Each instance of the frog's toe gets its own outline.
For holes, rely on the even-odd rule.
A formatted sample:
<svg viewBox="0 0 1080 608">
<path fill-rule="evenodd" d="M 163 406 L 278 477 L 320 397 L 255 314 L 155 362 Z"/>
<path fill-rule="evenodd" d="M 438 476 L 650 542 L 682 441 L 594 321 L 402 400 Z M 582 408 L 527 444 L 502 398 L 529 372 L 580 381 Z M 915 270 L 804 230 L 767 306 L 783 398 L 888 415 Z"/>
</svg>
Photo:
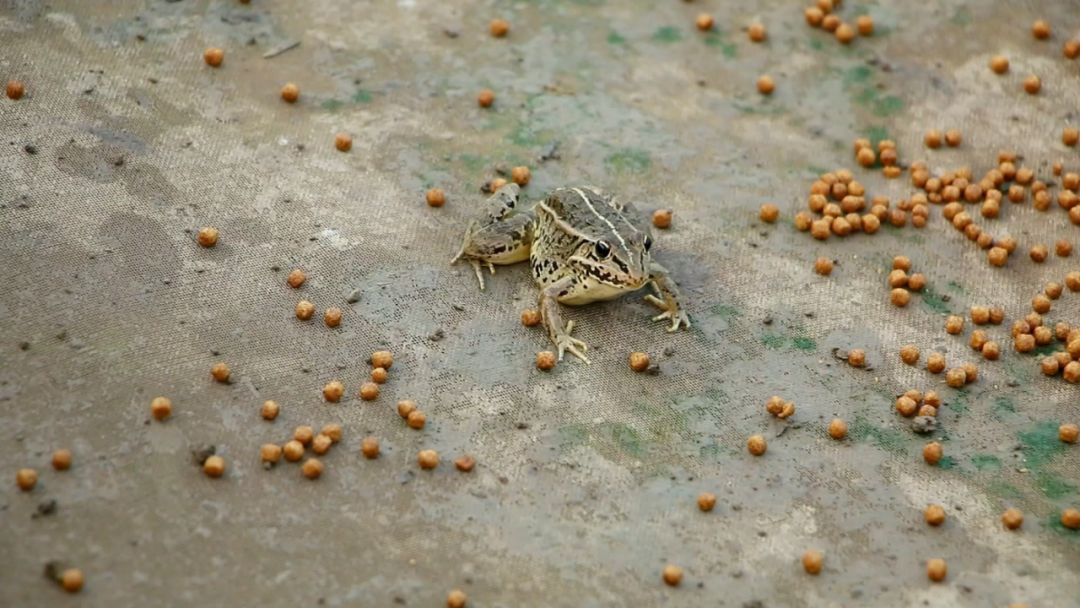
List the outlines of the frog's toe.
<svg viewBox="0 0 1080 608">
<path fill-rule="evenodd" d="M 583 353 L 589 348 L 586 343 L 581 340 L 571 337 L 568 332 L 572 329 L 572 322 L 567 324 L 567 332 L 557 337 L 555 341 L 558 351 L 558 357 L 561 362 L 564 357 L 564 353 L 568 352 L 577 357 L 587 364 L 591 364 L 589 360 Z"/>
<path fill-rule="evenodd" d="M 479 287 L 481 291 L 485 291 L 485 283 L 482 272 L 482 268 L 480 262 L 474 259 L 469 259 L 470 262 L 473 268 L 479 283 Z"/>
</svg>

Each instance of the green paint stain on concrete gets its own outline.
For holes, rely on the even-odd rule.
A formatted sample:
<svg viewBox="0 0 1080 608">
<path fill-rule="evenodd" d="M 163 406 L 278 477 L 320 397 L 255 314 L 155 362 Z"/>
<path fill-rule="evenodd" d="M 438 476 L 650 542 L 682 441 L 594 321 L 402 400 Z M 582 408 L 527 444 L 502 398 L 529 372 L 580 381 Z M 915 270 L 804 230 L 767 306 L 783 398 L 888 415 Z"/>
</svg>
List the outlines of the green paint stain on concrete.
<svg viewBox="0 0 1080 608">
<path fill-rule="evenodd" d="M 1066 445 L 1059 440 L 1058 435 L 1059 422 L 1047 420 L 1038 423 L 1028 431 L 1020 432 L 1018 437 L 1023 446 L 1023 452 L 1029 468 L 1036 469 L 1044 466 L 1049 463 L 1052 459 L 1065 450 Z"/>
<path fill-rule="evenodd" d="M 651 165 L 651 159 L 647 151 L 637 149 L 628 148 L 616 152 L 608 156 L 605 160 L 605 164 L 613 171 L 623 173 L 638 173 L 647 170 Z"/>
<path fill-rule="evenodd" d="M 875 101 L 873 105 L 873 110 L 876 115 L 881 116 L 889 116 L 897 113 L 903 110 L 904 106 L 904 101 L 899 96 L 889 95 Z"/>
<path fill-rule="evenodd" d="M 971 457 L 972 463 L 978 471 L 989 470 L 999 470 L 1001 467 L 1001 462 L 999 458 L 990 454 L 976 454 Z"/>
<path fill-rule="evenodd" d="M 762 341 L 765 346 L 773 349 L 780 348 L 785 345 L 787 340 L 786 337 L 776 334 L 764 334 L 762 337 Z"/>
<path fill-rule="evenodd" d="M 903 454 L 909 441 L 907 436 L 895 430 L 874 426 L 858 415 L 851 427 L 850 436 L 857 441 L 871 440 L 879 447 L 893 454 Z"/>
<path fill-rule="evenodd" d="M 652 39 L 658 42 L 667 43 L 672 43 L 680 41 L 682 38 L 682 34 L 678 28 L 671 26 L 664 26 L 655 30 L 652 36 Z"/>
<path fill-rule="evenodd" d="M 963 26 L 968 25 L 972 22 L 972 15 L 970 10 L 965 6 L 959 6 L 950 18 L 950 22 L 955 25 L 959 25 Z"/>
<path fill-rule="evenodd" d="M 329 99 L 324 101 L 319 105 L 324 109 L 330 111 L 335 111 L 340 108 L 344 105 L 340 100 L 334 99 Z"/>
<path fill-rule="evenodd" d="M 816 341 L 810 338 L 801 337 L 793 338 L 793 343 L 794 347 L 800 350 L 809 351 L 816 350 L 817 346 Z"/>
<path fill-rule="evenodd" d="M 470 154 L 462 154 L 457 158 L 471 171 L 480 171 L 486 164 L 486 159 L 482 156 Z"/>
<path fill-rule="evenodd" d="M 562 449 L 569 449 L 584 444 L 588 438 L 588 431 L 584 424 L 578 423 L 573 423 L 561 427 L 557 432 L 559 444 Z"/>
<path fill-rule="evenodd" d="M 607 37 L 607 43 L 615 45 L 623 45 L 626 43 L 626 39 L 616 31 L 611 31 Z"/>
<path fill-rule="evenodd" d="M 865 65 L 858 65 L 846 71 L 843 76 L 843 81 L 847 84 L 851 84 L 862 83 L 870 79 L 873 73 L 872 69 Z"/>
<path fill-rule="evenodd" d="M 1012 399 L 1006 396 L 999 396 L 994 400 L 993 407 L 993 413 L 998 420 L 1003 419 L 1009 415 L 1016 413 L 1016 408 Z"/>
<path fill-rule="evenodd" d="M 969 396 L 965 391 L 965 389 L 958 389 L 957 393 L 955 398 L 945 404 L 948 410 L 954 411 L 958 414 L 966 414 L 969 410 Z"/>
<path fill-rule="evenodd" d="M 1023 492 L 1018 488 L 1010 483 L 998 480 L 992 480 L 987 486 L 987 490 L 994 495 L 1004 499 L 1015 500 L 1023 499 Z"/>
<path fill-rule="evenodd" d="M 738 51 L 737 46 L 726 39 L 723 33 L 716 31 L 711 31 L 703 37 L 703 41 L 707 46 L 720 48 L 721 52 L 726 58 L 731 59 L 737 57 Z"/>
<path fill-rule="evenodd" d="M 887 139 L 891 139 L 886 128 L 879 126 L 872 126 L 867 131 L 867 137 L 870 141 L 872 146 L 876 149 L 879 142 Z"/>
<path fill-rule="evenodd" d="M 958 464 L 957 460 L 953 457 L 948 455 L 944 455 L 941 459 L 937 465 L 938 468 L 945 470 L 950 470 L 956 468 Z"/>
<path fill-rule="evenodd" d="M 533 147 L 541 144 L 538 134 L 531 128 L 524 124 L 519 124 L 507 137 L 508 141 L 516 145 L 526 147 Z"/>
<path fill-rule="evenodd" d="M 960 284 L 955 281 L 950 281 L 946 284 L 949 290 L 957 293 L 964 293 L 964 289 Z"/>
<path fill-rule="evenodd" d="M 610 426 L 610 436 L 622 451 L 635 457 L 639 457 L 644 454 L 644 450 L 642 446 L 642 439 L 638 432 L 625 424 L 615 423 Z"/>
<path fill-rule="evenodd" d="M 353 94 L 351 98 L 354 102 L 366 104 L 371 102 L 373 98 L 372 93 L 366 90 L 360 89 Z"/>
<path fill-rule="evenodd" d="M 1043 471 L 1036 474 L 1035 479 L 1035 483 L 1047 498 L 1055 500 L 1067 497 L 1077 493 L 1077 486 L 1069 483 L 1052 473 Z"/>
<path fill-rule="evenodd" d="M 932 285 L 927 285 L 921 293 L 921 299 L 924 305 L 933 311 L 942 314 L 947 314 L 951 312 L 951 308 L 941 295 L 934 289 Z"/>
<path fill-rule="evenodd" d="M 715 304 L 709 308 L 709 313 L 728 319 L 739 317 L 741 314 L 737 308 L 724 304 Z"/>
</svg>

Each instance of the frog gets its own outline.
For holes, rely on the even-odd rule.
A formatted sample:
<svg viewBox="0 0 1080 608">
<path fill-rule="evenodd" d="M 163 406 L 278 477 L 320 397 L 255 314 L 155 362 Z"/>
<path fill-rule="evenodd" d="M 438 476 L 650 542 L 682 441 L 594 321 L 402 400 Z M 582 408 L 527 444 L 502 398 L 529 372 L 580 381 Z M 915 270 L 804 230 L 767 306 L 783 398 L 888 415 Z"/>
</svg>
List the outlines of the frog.
<svg viewBox="0 0 1080 608">
<path fill-rule="evenodd" d="M 528 261 L 539 289 L 538 306 L 542 324 L 556 349 L 559 362 L 567 352 L 589 365 L 588 344 L 572 335 L 576 323 L 563 318 L 562 305 L 577 306 L 614 299 L 649 287 L 653 292 L 644 296 L 644 300 L 660 310 L 652 321 L 666 321 L 668 333 L 690 328 L 690 319 L 683 305 L 679 289 L 669 272 L 652 258 L 653 238 L 646 224 L 633 206 L 593 186 L 559 187 L 531 206 L 522 205 L 520 186 L 511 181 L 497 189 L 485 203 L 483 217 L 468 223 L 460 249 L 449 263 L 465 261 L 472 265 L 481 290 L 485 290 L 484 267 L 493 275 L 496 265 L 509 265 Z"/>
</svg>

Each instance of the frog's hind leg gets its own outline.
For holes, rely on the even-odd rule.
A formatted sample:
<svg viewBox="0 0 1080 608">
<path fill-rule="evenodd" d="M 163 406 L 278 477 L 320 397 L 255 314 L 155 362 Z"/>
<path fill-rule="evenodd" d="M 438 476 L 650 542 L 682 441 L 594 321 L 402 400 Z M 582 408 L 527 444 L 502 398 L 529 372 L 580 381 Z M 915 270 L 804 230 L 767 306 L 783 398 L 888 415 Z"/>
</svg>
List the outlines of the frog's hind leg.
<svg viewBox="0 0 1080 608">
<path fill-rule="evenodd" d="M 524 212 L 478 227 L 477 222 L 472 222 L 467 229 L 461 248 L 451 261 L 452 264 L 462 259 L 467 261 L 472 265 L 482 291 L 485 287 L 482 270 L 486 266 L 493 275 L 495 265 L 507 265 L 521 262 L 528 258 L 532 240 L 532 231 L 533 215 L 528 212 Z"/>
</svg>

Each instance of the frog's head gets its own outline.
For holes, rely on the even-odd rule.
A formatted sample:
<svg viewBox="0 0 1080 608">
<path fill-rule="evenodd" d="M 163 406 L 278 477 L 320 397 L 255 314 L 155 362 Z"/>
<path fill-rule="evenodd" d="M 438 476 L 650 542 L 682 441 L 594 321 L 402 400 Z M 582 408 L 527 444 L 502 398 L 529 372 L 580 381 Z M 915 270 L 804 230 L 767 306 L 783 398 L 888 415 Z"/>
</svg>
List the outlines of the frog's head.
<svg viewBox="0 0 1080 608">
<path fill-rule="evenodd" d="M 651 259 L 650 252 L 653 242 L 651 235 L 646 231 L 632 230 L 625 233 L 615 230 L 601 232 L 597 238 L 585 240 L 567 262 L 584 278 L 590 278 L 611 288 L 634 290 L 641 288 L 649 278 Z"/>
</svg>

